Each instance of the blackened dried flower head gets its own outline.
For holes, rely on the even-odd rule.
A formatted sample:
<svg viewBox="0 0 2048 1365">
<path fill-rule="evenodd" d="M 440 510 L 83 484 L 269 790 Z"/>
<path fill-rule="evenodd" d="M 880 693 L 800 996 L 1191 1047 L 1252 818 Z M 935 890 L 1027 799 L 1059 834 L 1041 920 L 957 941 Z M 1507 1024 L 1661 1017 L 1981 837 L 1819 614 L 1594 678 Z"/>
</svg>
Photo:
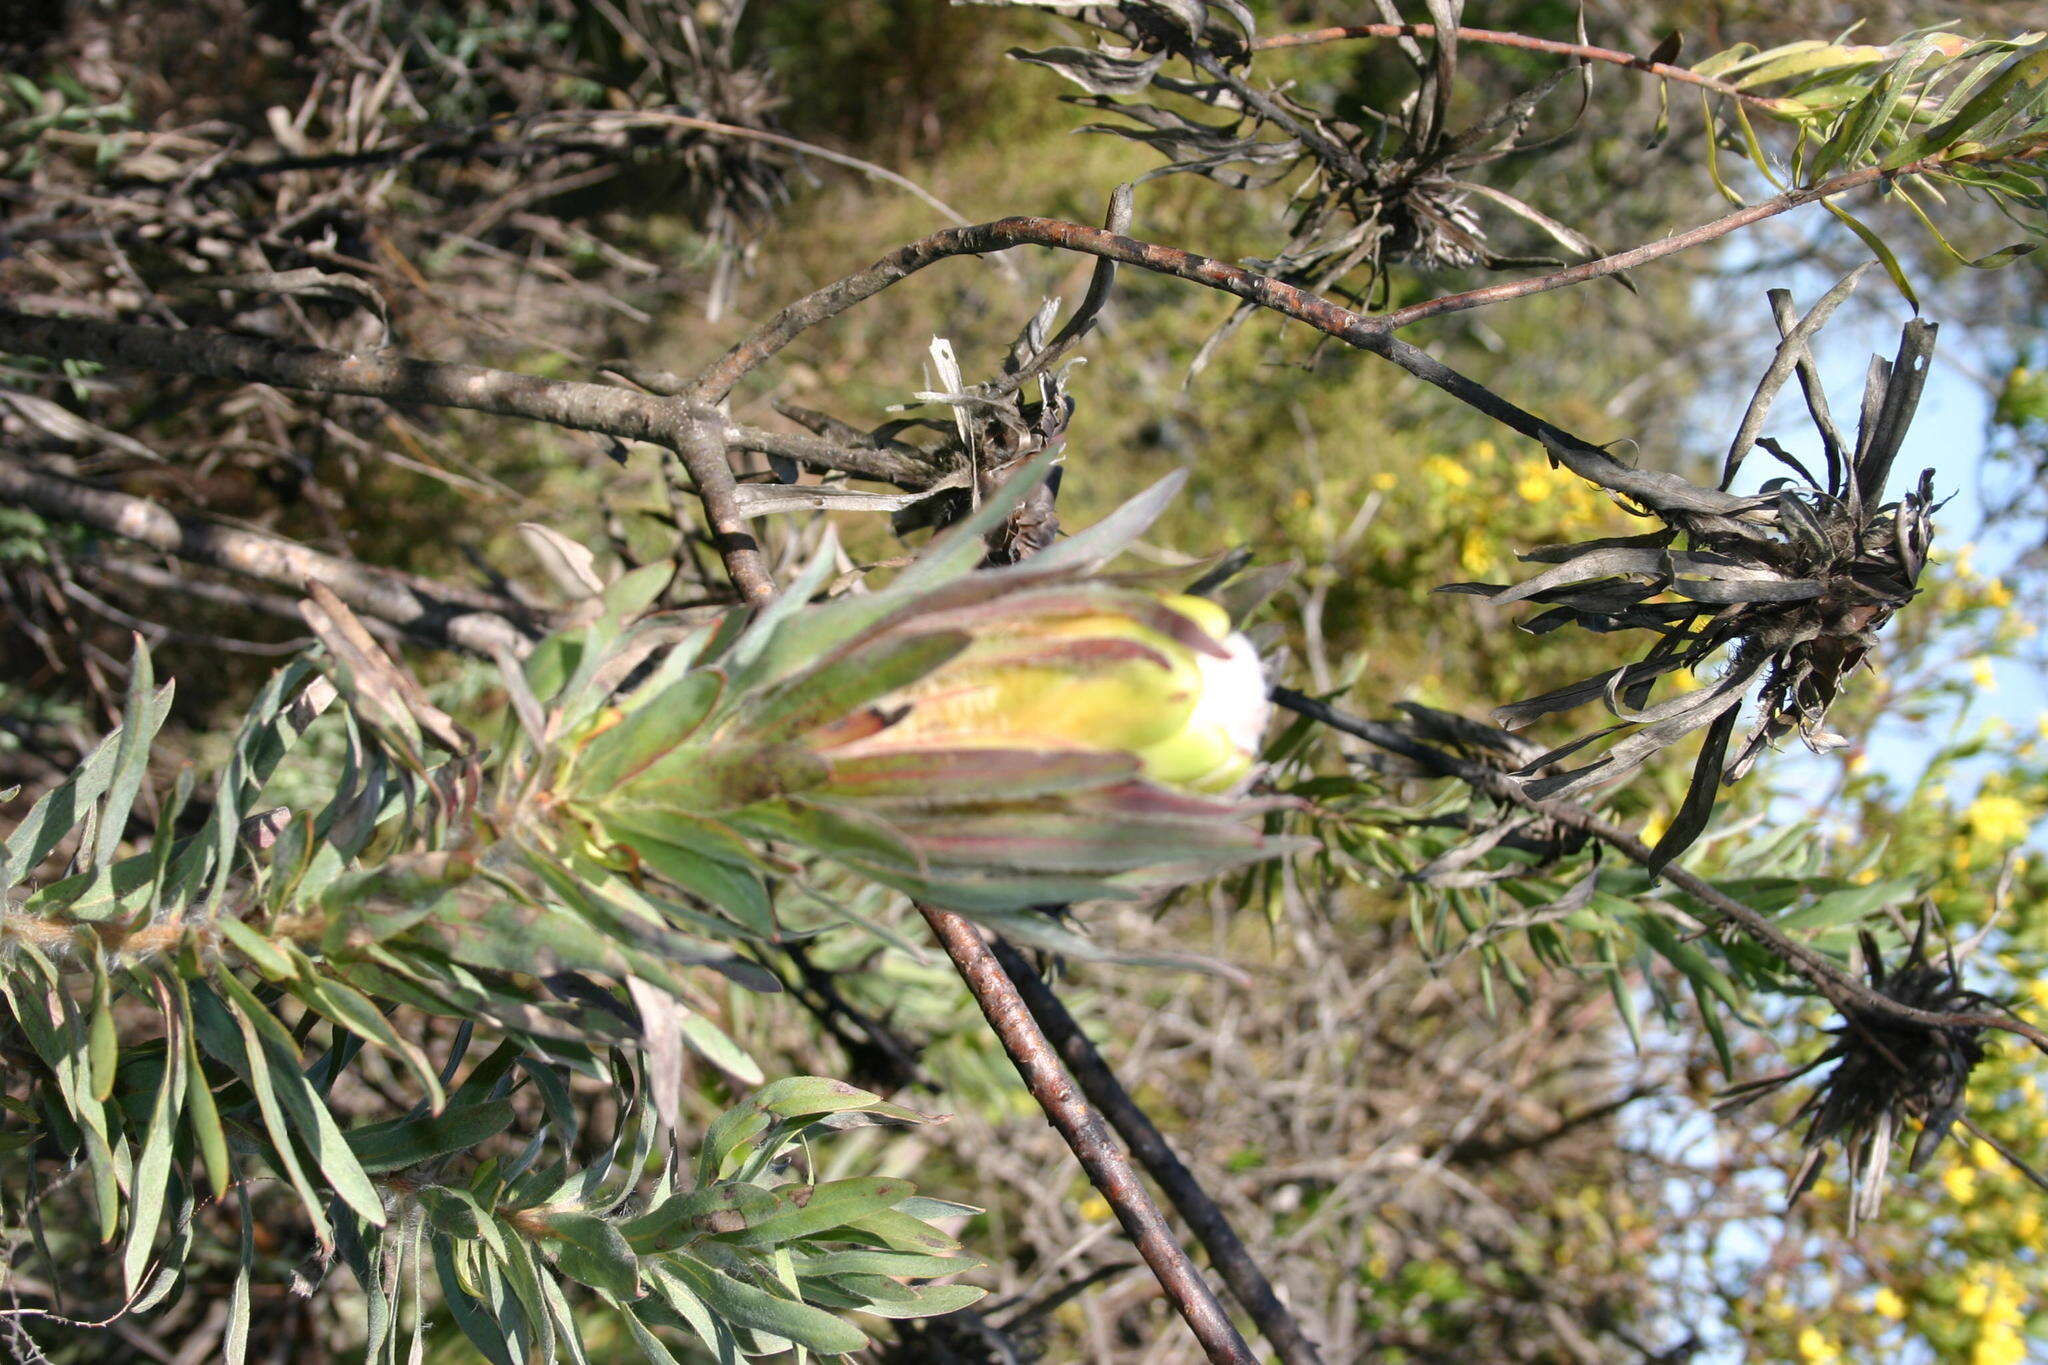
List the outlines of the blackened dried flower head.
<svg viewBox="0 0 2048 1365">
<path fill-rule="evenodd" d="M 1795 1113 L 1792 1124 L 1806 1123 L 1801 1161 L 1793 1174 L 1788 1202 L 1796 1202 L 1815 1182 L 1830 1145 L 1839 1145 L 1847 1157 L 1850 1193 L 1849 1229 L 1878 1216 L 1895 1140 L 1910 1118 L 1921 1125 L 1907 1167 L 1916 1172 L 1962 1116 L 1969 1074 L 1984 1057 L 1981 1028 L 1919 1024 L 1869 1009 L 1846 1007 L 1842 1023 L 1831 1031 L 1838 1041 L 1805 1066 L 1730 1089 L 1717 1105 L 1726 1111 L 1746 1105 L 1831 1062 L 1836 1063 Z M 1930 916 L 1926 917 L 1901 963 L 1888 971 L 1870 935 L 1862 935 L 1869 984 L 1876 992 L 1897 1003 L 1930 1012 L 1955 1013 L 1998 1008 L 1998 1001 L 1964 986 L 1952 954 L 1934 962 L 1925 953 Z"/>
<path fill-rule="evenodd" d="M 1466 268 L 1494 262 L 1479 215 L 1469 204 L 1470 191 L 1448 175 L 1435 171 L 1410 180 L 1402 194 L 1383 209 L 1389 229 L 1385 242 L 1386 257 L 1430 268 Z"/>
<path fill-rule="evenodd" d="M 1842 743 L 1825 721 L 1849 673 L 1866 659 L 1876 634 L 1913 595 L 1927 557 L 1934 503 L 1930 470 L 1897 502 L 1881 502 L 1882 491 L 1918 401 L 1937 329 L 1930 322 L 1907 323 L 1896 361 L 1873 358 L 1857 442 L 1848 448 L 1836 431 L 1806 348 L 1807 337 L 1853 282 L 1853 276 L 1796 324 L 1781 294 L 1773 293 L 1786 339 L 1745 415 L 1718 489 L 1702 488 L 1676 476 L 1631 468 L 1598 449 L 1549 441 L 1552 457 L 1662 526 L 1643 535 L 1545 547 L 1522 557 L 1552 566 L 1518 585 L 1455 584 L 1443 590 L 1485 596 L 1499 606 L 1528 601 L 1546 608 L 1523 624 L 1537 634 L 1571 624 L 1597 632 L 1645 630 L 1654 641 L 1635 661 L 1495 711 L 1495 719 L 1511 729 L 1594 700 L 1603 700 L 1618 722 L 1550 751 L 1519 773 L 1535 797 L 1562 797 L 1618 781 L 1683 736 L 1706 729 L 1690 790 L 1656 851 L 1658 866 L 1688 846 L 1707 825 L 1718 785 L 1739 779 L 1764 748 L 1795 732 L 1817 751 Z M 1771 397 L 1797 371 L 1824 450 L 1825 474 L 1818 477 L 1773 440 L 1756 438 Z M 1758 444 L 1793 471 L 1747 496 L 1728 491 L 1741 457 Z M 1651 703 L 1656 680 L 1679 669 L 1699 670 L 1718 660 L 1721 672 L 1706 686 Z M 1543 775 L 1539 770 L 1602 740 L 1608 746 L 1588 764 Z M 1744 698 L 1756 700 L 1749 734 L 1729 757 Z"/>
<path fill-rule="evenodd" d="M 1010 56 L 1052 69 L 1087 93 L 1067 99 L 1113 118 L 1083 129 L 1144 143 L 1165 159 L 1142 178 L 1196 174 L 1238 191 L 1287 184 L 1293 206 L 1287 241 L 1268 256 L 1245 258 L 1254 268 L 1301 288 L 1371 301 L 1385 293 L 1389 263 L 1428 269 L 1500 268 L 1560 263 L 1549 256 L 1501 255 L 1490 245 L 1481 212 L 1513 215 L 1576 258 L 1603 254 L 1590 238 L 1495 185 L 1472 177 L 1487 164 L 1555 141 L 1527 137 L 1539 105 L 1569 77 L 1569 67 L 1456 127 L 1449 121 L 1459 53 L 1454 29 L 1439 27 L 1408 96 L 1353 123 L 1297 96 L 1292 82 L 1270 82 L 1254 72 L 1258 51 L 1252 11 L 1239 0 L 1115 0 L 1062 15 L 1095 32 L 1093 45 L 1011 50 Z M 1249 316 L 1254 304 L 1238 308 L 1198 355 L 1192 369 L 1199 371 L 1216 345 Z M 981 0 L 1042 9 L 1045 0 Z M 1191 100 L 1222 117 L 1192 117 Z"/>
<path fill-rule="evenodd" d="M 684 197 L 700 230 L 718 248 L 704 307 L 714 321 L 729 311 L 741 276 L 750 271 L 760 246 L 761 229 L 791 194 L 791 158 L 782 148 L 755 138 L 728 136 L 683 122 L 668 130 L 667 140 L 689 190 Z M 735 48 L 740 5 L 714 2 L 693 11 L 650 19 L 651 31 L 639 37 L 656 52 L 656 68 L 669 84 L 668 95 L 686 117 L 730 126 L 774 133 L 774 111 L 786 101 L 773 72 L 760 62 L 742 57 Z"/>
</svg>

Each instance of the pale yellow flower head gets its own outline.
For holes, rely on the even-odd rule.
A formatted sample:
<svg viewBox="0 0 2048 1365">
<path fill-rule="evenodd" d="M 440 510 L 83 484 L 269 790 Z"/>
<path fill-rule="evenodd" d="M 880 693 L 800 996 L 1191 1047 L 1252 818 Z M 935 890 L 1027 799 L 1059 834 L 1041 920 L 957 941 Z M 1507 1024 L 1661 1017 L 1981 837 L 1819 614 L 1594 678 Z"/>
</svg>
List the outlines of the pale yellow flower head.
<svg viewBox="0 0 2048 1365">
<path fill-rule="evenodd" d="M 885 730 L 835 751 L 844 756 L 942 747 L 1122 753 L 1137 759 L 1140 777 L 1185 791 L 1217 794 L 1235 787 L 1251 772 L 1271 709 L 1257 652 L 1245 637 L 1231 632 L 1226 612 L 1207 599 L 1175 595 L 1152 600 L 1145 614 L 1108 609 L 1030 618 L 983 629 L 957 656 L 878 704 L 878 710 L 903 713 Z"/>
</svg>

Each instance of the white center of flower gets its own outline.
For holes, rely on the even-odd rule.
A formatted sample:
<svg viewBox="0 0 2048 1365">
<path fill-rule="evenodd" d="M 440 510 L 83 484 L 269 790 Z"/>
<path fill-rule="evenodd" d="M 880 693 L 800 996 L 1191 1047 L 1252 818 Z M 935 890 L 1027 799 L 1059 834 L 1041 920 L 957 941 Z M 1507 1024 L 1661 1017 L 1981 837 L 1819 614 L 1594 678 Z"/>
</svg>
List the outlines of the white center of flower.
<svg viewBox="0 0 2048 1365">
<path fill-rule="evenodd" d="M 1196 656 L 1201 682 L 1189 728 L 1197 732 L 1214 729 L 1227 737 L 1234 748 L 1248 759 L 1257 754 L 1272 709 L 1259 657 L 1250 641 L 1243 634 L 1232 634 L 1221 642 L 1228 651 L 1227 658 L 1204 653 Z"/>
</svg>

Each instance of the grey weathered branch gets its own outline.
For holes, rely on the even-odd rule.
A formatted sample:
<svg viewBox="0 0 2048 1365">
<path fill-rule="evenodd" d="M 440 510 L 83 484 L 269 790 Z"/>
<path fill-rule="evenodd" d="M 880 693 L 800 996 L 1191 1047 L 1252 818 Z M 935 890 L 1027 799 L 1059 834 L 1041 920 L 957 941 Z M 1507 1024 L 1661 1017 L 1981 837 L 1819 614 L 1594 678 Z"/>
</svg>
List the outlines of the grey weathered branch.
<svg viewBox="0 0 2048 1365">
<path fill-rule="evenodd" d="M 676 453 L 690 473 L 734 581 L 752 598 L 767 571 L 731 495 L 732 475 L 721 451 L 712 453 L 705 440 L 719 436 L 744 449 L 800 446 L 804 463 L 925 486 L 932 480 L 901 457 L 879 450 L 855 450 L 737 427 L 735 438 L 721 415 L 714 424 L 694 421 L 689 403 L 589 382 L 545 378 L 466 364 L 422 360 L 389 352 L 345 353 L 230 334 L 28 314 L 0 308 L 0 352 L 64 359 L 90 360 L 120 368 L 148 370 L 484 412 L 662 446 Z"/>
<path fill-rule="evenodd" d="M 947 258 L 996 252 L 1022 245 L 1039 245 L 1078 252 L 1186 280 L 1239 297 L 1381 357 L 1523 435 L 1570 449 L 1597 449 L 1592 444 L 1518 407 L 1389 332 L 1383 321 L 1274 278 L 1195 253 L 1064 220 L 1019 215 L 969 227 L 943 230 L 894 250 L 874 264 L 793 302 L 707 367 L 687 389 L 691 397 L 706 405 L 723 401 L 737 383 L 809 329 L 844 312 L 912 274 Z"/>
<path fill-rule="evenodd" d="M 727 449 L 744 450 L 784 458 L 819 472 L 841 472 L 896 485 L 909 491 L 923 491 L 941 480 L 949 471 L 911 446 L 874 440 L 838 441 L 812 434 L 780 432 L 728 423 L 724 431 Z"/>
<path fill-rule="evenodd" d="M 737 503 L 737 483 L 726 452 L 723 415 L 714 406 L 692 407 L 686 414 L 674 450 L 689 473 L 705 509 L 714 544 L 734 584 L 748 603 L 758 605 L 774 597 L 774 586 L 759 545 L 747 526 L 747 516 Z"/>
<path fill-rule="evenodd" d="M 1034 1019 L 1094 1107 L 1108 1121 L 1204 1246 L 1217 1272 L 1275 1350 L 1282 1365 L 1321 1365 L 1321 1354 L 1274 1291 L 1271 1284 L 1222 1211 L 1127 1090 L 1046 981 L 1012 945 L 998 937 L 989 946 Z"/>
<path fill-rule="evenodd" d="M 314 550 L 286 539 L 176 515 L 143 498 L 88 486 L 37 470 L 12 457 L 0 456 L 0 498 L 65 521 L 87 525 L 195 563 L 229 571 L 298 593 L 311 581 L 323 583 L 351 606 L 429 642 L 450 645 L 488 656 L 507 651 L 523 657 L 543 624 L 516 603 L 498 596 L 372 567 Z"/>
</svg>

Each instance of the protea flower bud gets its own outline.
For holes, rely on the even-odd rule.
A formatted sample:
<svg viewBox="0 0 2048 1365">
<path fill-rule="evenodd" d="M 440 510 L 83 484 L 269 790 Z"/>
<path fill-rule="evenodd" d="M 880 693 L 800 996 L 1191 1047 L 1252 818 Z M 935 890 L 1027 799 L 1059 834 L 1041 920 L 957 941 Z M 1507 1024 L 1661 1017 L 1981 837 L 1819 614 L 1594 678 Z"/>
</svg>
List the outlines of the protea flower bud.
<svg viewBox="0 0 2048 1365">
<path fill-rule="evenodd" d="M 877 703 L 856 726 L 888 717 L 886 726 L 831 750 L 836 766 L 883 754 L 994 750 L 1128 754 L 1143 779 L 1182 791 L 1216 793 L 1228 790 L 1249 774 L 1271 709 L 1256 652 L 1243 636 L 1232 633 L 1224 610 L 1205 598 L 1121 593 L 1092 609 L 1061 611 L 1056 603 L 1041 614 L 993 625 L 927 676 Z M 1027 598 L 1016 605 L 1028 610 L 1038 604 Z"/>
<path fill-rule="evenodd" d="M 587 835 L 586 851 L 614 865 L 637 864 L 724 908 L 743 924 L 772 928 L 754 849 L 776 842 L 824 855 L 874 879 L 951 908 L 1000 914 L 1046 903 L 1105 898 L 1199 879 L 1221 868 L 1286 852 L 1294 842 L 1262 836 L 1248 819 L 1271 805 L 1227 798 L 1249 776 L 1269 710 L 1257 655 L 1212 602 L 1084 576 L 1080 557 L 991 572 L 910 572 L 884 592 L 804 607 L 779 604 L 697 668 L 618 699 L 571 745 L 549 807 Z"/>
</svg>

